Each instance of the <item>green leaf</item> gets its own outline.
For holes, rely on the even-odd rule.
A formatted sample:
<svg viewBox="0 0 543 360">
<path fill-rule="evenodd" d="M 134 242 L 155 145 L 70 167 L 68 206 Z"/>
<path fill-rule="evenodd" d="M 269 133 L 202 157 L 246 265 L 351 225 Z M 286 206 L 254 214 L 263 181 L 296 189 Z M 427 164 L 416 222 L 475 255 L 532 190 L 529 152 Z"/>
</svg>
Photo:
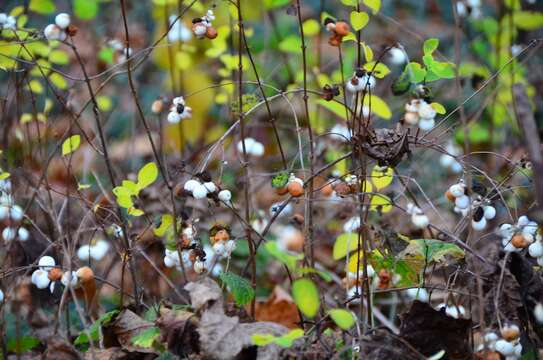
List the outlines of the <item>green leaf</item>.
<svg viewBox="0 0 543 360">
<path fill-rule="evenodd" d="M 262 334 L 256 333 L 251 336 L 251 337 L 253 344 L 257 346 L 265 346 L 274 342 L 276 338 L 274 335 L 270 334 Z"/>
<path fill-rule="evenodd" d="M 304 35 L 308 36 L 312 36 L 318 34 L 320 30 L 320 25 L 318 21 L 314 19 L 309 19 L 305 21 L 304 20 L 303 25 Z"/>
<path fill-rule="evenodd" d="M 278 189 L 284 188 L 287 184 L 288 182 L 289 176 L 288 172 L 282 172 L 272 177 L 272 187 Z"/>
<path fill-rule="evenodd" d="M 337 237 L 333 247 L 333 259 L 338 260 L 344 257 L 349 253 L 357 249 L 358 247 L 358 233 L 344 233 Z"/>
<path fill-rule="evenodd" d="M 363 3 L 372 10 L 373 14 L 375 14 L 380 10 L 381 6 L 381 0 L 363 0 Z"/>
<path fill-rule="evenodd" d="M 313 318 L 317 313 L 319 309 L 320 305 L 320 300 L 318 290 L 315 284 L 311 280 L 304 278 L 294 281 L 292 288 L 292 293 L 294 301 L 300 310 L 305 316 L 309 318 Z"/>
<path fill-rule="evenodd" d="M 363 68 L 367 71 L 372 72 L 373 75 L 377 78 L 383 78 L 390 73 L 390 69 L 384 64 L 380 62 L 378 63 L 374 62 L 376 61 L 372 61 L 365 64 L 364 64 Z"/>
<path fill-rule="evenodd" d="M 69 62 L 69 57 L 67 53 L 61 50 L 52 50 L 49 54 L 49 61 L 55 64 L 64 65 L 68 64 Z"/>
<path fill-rule="evenodd" d="M 301 267 L 297 269 L 297 273 L 304 275 L 309 273 L 312 274 L 316 274 L 320 276 L 324 281 L 329 282 L 333 280 L 333 279 L 329 272 L 325 271 L 318 270 L 310 267 Z"/>
<path fill-rule="evenodd" d="M 82 331 L 74 341 L 74 345 L 81 345 L 86 344 L 90 342 L 88 337 L 87 332 L 91 335 L 93 342 L 97 341 L 99 338 L 99 330 L 101 326 L 107 324 L 114 318 L 119 314 L 119 310 L 116 309 L 106 313 L 103 315 L 89 327 L 88 331 Z"/>
<path fill-rule="evenodd" d="M 131 343 L 136 346 L 143 348 L 152 348 L 155 341 L 160 337 L 161 333 L 159 328 L 153 326 L 140 332 L 136 335 L 131 338 Z"/>
<path fill-rule="evenodd" d="M 168 214 L 164 214 L 163 216 L 162 214 L 160 225 L 153 230 L 154 234 L 159 237 L 163 237 L 173 224 L 173 216 Z"/>
<path fill-rule="evenodd" d="M 419 63 L 415 62 L 411 62 L 406 65 L 405 71 L 409 74 L 410 81 L 413 83 L 420 83 L 424 81 L 426 75 L 426 71 Z"/>
<path fill-rule="evenodd" d="M 421 264 L 435 262 L 433 263 L 447 264 L 449 260 L 457 260 L 462 258 L 466 255 L 463 250 L 454 244 L 439 240 L 431 239 L 417 239 L 409 241 L 409 245 L 404 249 L 400 255 L 401 259 L 406 259 L 412 262 L 420 262 Z"/>
<path fill-rule="evenodd" d="M 504 0 L 504 4 L 509 8 L 515 10 L 519 10 L 521 9 L 521 5 L 520 0 Z"/>
<path fill-rule="evenodd" d="M 301 40 L 299 36 L 297 35 L 289 35 L 280 42 L 278 46 L 281 51 L 289 53 L 293 53 L 296 54 L 301 52 Z"/>
<path fill-rule="evenodd" d="M 446 112 L 446 111 L 445 107 L 441 104 L 437 102 L 433 102 L 430 104 L 435 111 L 439 114 L 445 114 Z"/>
<path fill-rule="evenodd" d="M 393 175 L 394 171 L 392 167 L 387 167 L 385 170 L 378 166 L 374 166 L 372 170 L 371 177 L 371 181 L 377 190 L 382 189 L 390 185 L 393 180 Z"/>
<path fill-rule="evenodd" d="M 49 79 L 53 85 L 60 89 L 65 89 L 68 87 L 68 83 L 67 82 L 61 74 L 54 72 L 49 75 Z"/>
<path fill-rule="evenodd" d="M 342 104 L 338 102 L 332 101 L 327 101 L 323 99 L 319 99 L 318 98 L 317 103 L 336 115 L 341 118 L 345 118 L 346 114 L 345 106 Z"/>
<path fill-rule="evenodd" d="M 304 331 L 301 329 L 294 329 L 283 335 L 279 337 L 275 338 L 274 342 L 278 345 L 284 348 L 290 348 L 293 344 L 294 341 L 304 336 Z"/>
<path fill-rule="evenodd" d="M 304 256 L 303 254 L 298 254 L 294 255 L 285 252 L 279 249 L 276 241 L 267 241 L 264 246 L 267 251 L 276 259 L 287 266 L 290 270 L 296 270 L 297 266 L 297 262 L 303 260 Z"/>
<path fill-rule="evenodd" d="M 130 180 L 123 180 L 121 184 L 122 188 L 126 189 L 128 194 L 135 196 L 136 196 L 139 194 L 140 188 L 136 183 Z"/>
<path fill-rule="evenodd" d="M 369 96 L 364 96 L 364 106 L 370 107 L 372 113 L 386 120 L 388 120 L 392 117 L 392 113 L 389 107 L 386 102 L 376 95 L 372 94 Z"/>
<path fill-rule="evenodd" d="M 0 180 L 4 180 L 10 177 L 10 173 L 8 172 L 0 171 Z"/>
<path fill-rule="evenodd" d="M 234 297 L 235 302 L 238 306 L 242 306 L 247 304 L 252 301 L 255 295 L 254 291 L 250 283 L 245 279 L 237 275 L 230 272 L 222 272 L 219 276 L 222 281 L 228 288 Z"/>
<path fill-rule="evenodd" d="M 539 12 L 531 11 L 516 11 L 513 16 L 514 22 L 516 26 L 520 29 L 525 30 L 536 30 L 543 26 L 543 13 Z"/>
<path fill-rule="evenodd" d="M 341 1 L 344 5 L 351 6 L 356 6 L 358 2 L 358 0 L 341 0 Z"/>
<path fill-rule="evenodd" d="M 98 12 L 98 0 L 74 0 L 73 7 L 75 15 L 79 18 L 83 20 L 90 20 L 95 18 Z"/>
<path fill-rule="evenodd" d="M 410 78 L 408 73 L 405 69 L 400 75 L 398 78 L 396 78 L 391 86 L 392 91 L 395 96 L 399 96 L 404 94 L 409 91 L 409 90 L 411 86 Z"/>
<path fill-rule="evenodd" d="M 97 96 L 96 99 L 99 110 L 106 112 L 110 111 L 112 108 L 112 101 L 110 97 L 106 96 Z"/>
<path fill-rule="evenodd" d="M 352 313 L 346 310 L 342 309 L 333 309 L 329 311 L 329 314 L 332 319 L 336 324 L 339 327 L 344 330 L 347 330 L 352 327 L 355 323 L 355 319 Z"/>
<path fill-rule="evenodd" d="M 71 136 L 63 142 L 62 147 L 62 154 L 63 156 L 67 155 L 71 153 L 79 148 L 81 139 L 80 135 L 74 135 L 72 136 Z"/>
<path fill-rule="evenodd" d="M 22 354 L 32 349 L 39 344 L 40 344 L 40 340 L 38 338 L 30 336 L 21 336 L 23 337 L 13 338 L 9 339 L 7 343 L 7 350 L 11 352 L 15 352 L 17 354 Z"/>
<path fill-rule="evenodd" d="M 36 94 L 40 94 L 44 92 L 43 85 L 37 80 L 31 80 L 29 83 L 29 87 L 32 92 Z"/>
<path fill-rule="evenodd" d="M 284 6 L 288 5 L 291 1 L 289 0 L 264 0 L 264 4 L 267 10 L 268 9 L 273 9 Z"/>
<path fill-rule="evenodd" d="M 369 16 L 366 12 L 362 12 L 352 11 L 350 15 L 350 21 L 352 26 L 355 31 L 358 31 L 365 27 L 369 21 Z"/>
<path fill-rule="evenodd" d="M 150 162 L 142 167 L 138 173 L 138 184 L 137 184 L 140 189 L 144 189 L 150 185 L 155 181 L 158 176 L 158 170 L 157 166 L 154 162 Z"/>
<path fill-rule="evenodd" d="M 374 194 L 371 199 L 370 206 L 370 210 L 373 211 L 377 211 L 383 213 L 387 213 L 391 211 L 392 209 L 392 201 L 388 196 L 381 194 Z"/>
<path fill-rule="evenodd" d="M 56 9 L 56 7 L 53 1 L 51 0 L 30 0 L 29 8 L 30 10 L 43 15 L 49 14 L 53 13 Z"/>
<path fill-rule="evenodd" d="M 424 55 L 430 55 L 437 49 L 439 44 L 439 40 L 435 38 L 430 38 L 425 41 L 423 45 L 423 49 Z"/>
<path fill-rule="evenodd" d="M 99 51 L 98 56 L 99 59 L 107 64 L 113 64 L 115 51 L 113 48 L 107 47 L 105 48 L 103 48 Z"/>
</svg>

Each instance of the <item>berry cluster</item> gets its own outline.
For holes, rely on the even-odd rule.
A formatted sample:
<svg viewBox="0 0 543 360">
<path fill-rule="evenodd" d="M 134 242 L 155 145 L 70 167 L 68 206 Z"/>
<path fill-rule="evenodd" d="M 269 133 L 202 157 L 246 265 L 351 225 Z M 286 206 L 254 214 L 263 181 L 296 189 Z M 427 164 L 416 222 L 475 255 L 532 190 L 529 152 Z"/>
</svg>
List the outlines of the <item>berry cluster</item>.
<svg viewBox="0 0 543 360">
<path fill-rule="evenodd" d="M 235 241 L 231 239 L 230 235 L 230 231 L 229 227 L 217 224 L 210 229 L 209 233 L 209 237 L 214 253 L 221 257 L 225 258 L 229 258 L 232 252 L 236 247 Z"/>
<path fill-rule="evenodd" d="M 108 252 L 110 247 L 108 242 L 102 239 L 94 240 L 89 244 L 85 244 L 78 248 L 77 253 L 78 258 L 83 261 L 87 261 L 91 258 L 96 261 L 102 260 Z"/>
<path fill-rule="evenodd" d="M 203 199 L 207 197 L 214 196 L 219 200 L 225 203 L 229 204 L 232 197 L 231 191 L 225 189 L 219 190 L 218 186 L 208 177 L 203 174 L 200 178 L 192 179 L 186 181 L 183 187 L 184 191 L 192 195 L 196 199 Z"/>
<path fill-rule="evenodd" d="M 0 32 L 4 29 L 15 30 L 16 28 L 16 19 L 14 16 L 10 16 L 4 13 L 0 13 Z"/>
<path fill-rule="evenodd" d="M 436 110 L 428 103 L 423 99 L 414 99 L 405 105 L 405 110 L 406 112 L 403 120 L 405 124 L 412 125 L 418 125 L 419 128 L 424 131 L 428 131 L 432 129 L 435 125 L 435 117 L 437 114 Z"/>
<path fill-rule="evenodd" d="M 374 88 L 376 84 L 376 80 L 374 76 L 369 72 L 363 69 L 357 69 L 351 78 L 346 84 L 346 90 L 352 93 L 367 91 L 370 89 Z"/>
<path fill-rule="evenodd" d="M 478 350 L 483 350 L 485 347 L 491 351 L 499 352 L 506 360 L 516 360 L 521 358 L 522 350 L 522 346 L 520 342 L 520 330 L 518 326 L 514 324 L 506 324 L 500 331 L 501 339 L 496 333 L 492 332 L 486 333 L 483 339 L 485 344 L 481 344 Z"/>
<path fill-rule="evenodd" d="M 203 39 L 205 36 L 209 39 L 214 39 L 218 36 L 218 32 L 212 25 L 212 21 L 215 20 L 214 12 L 212 10 L 208 10 L 206 14 L 200 18 L 196 18 L 192 20 L 192 31 L 195 36 L 199 39 Z"/>
<path fill-rule="evenodd" d="M 538 263 L 543 263 L 543 258 L 539 260 L 543 254 L 538 248 L 541 244 L 541 236 L 537 234 L 538 226 L 536 222 L 532 221 L 526 216 L 521 216 L 515 225 L 505 223 L 501 225 L 498 231 L 499 234 L 502 238 L 502 244 L 506 252 L 519 252 L 533 244 L 534 246 L 531 252 L 532 256 L 538 258 Z"/>
<path fill-rule="evenodd" d="M 2 232 L 2 238 L 6 241 L 10 241 L 17 238 L 21 241 L 27 241 L 30 235 L 27 229 L 20 225 L 24 215 L 23 209 L 19 205 L 14 204 L 11 192 L 11 183 L 9 179 L 0 180 L 0 223 L 4 223 L 6 225 Z"/>
<path fill-rule="evenodd" d="M 120 41 L 116 39 L 113 39 L 108 42 L 109 47 L 110 47 L 115 51 L 113 55 L 113 59 L 116 64 L 120 64 L 124 63 L 132 56 L 133 52 L 133 51 L 129 46 L 128 48 L 124 46 L 124 44 Z"/>
<path fill-rule="evenodd" d="M 167 246 L 165 249 L 165 255 L 163 260 L 166 267 L 170 268 L 175 267 L 180 271 L 184 268 L 188 268 L 192 267 L 195 272 L 199 274 L 203 272 L 206 268 L 206 253 L 197 242 L 195 238 L 195 231 L 192 224 L 183 224 L 181 232 L 181 250 L 178 251 L 175 244 L 172 246 Z M 180 265 L 182 260 L 183 266 Z"/>
<path fill-rule="evenodd" d="M 486 200 L 479 194 L 475 194 L 474 198 L 470 197 L 465 183 L 461 180 L 461 181 L 453 185 L 446 191 L 445 195 L 448 200 L 455 203 L 454 211 L 463 215 L 461 216 L 467 216 L 471 209 L 472 219 L 471 224 L 473 229 L 477 231 L 483 231 L 487 226 L 487 221 L 494 219 L 496 215 L 496 209 Z"/>
<path fill-rule="evenodd" d="M 83 286 L 88 285 L 92 282 L 94 282 L 94 275 L 93 270 L 86 266 L 82 267 L 75 271 L 68 272 L 63 272 L 56 264 L 55 260 L 50 256 L 44 256 L 39 259 L 38 265 L 38 269 L 33 272 L 31 277 L 31 281 L 37 288 L 42 289 L 49 288 L 50 292 L 53 293 L 57 281 L 60 281 L 62 285 L 76 287 L 81 285 Z"/>
<path fill-rule="evenodd" d="M 344 37 L 350 33 L 350 27 L 348 23 L 343 21 L 336 21 L 331 18 L 326 18 L 324 22 L 325 27 L 331 34 L 331 35 L 328 41 L 330 45 L 335 47 L 339 47 L 342 42 Z"/>
<path fill-rule="evenodd" d="M 192 116 L 192 110 L 190 107 L 186 106 L 184 98 L 181 96 L 179 97 L 175 97 L 172 101 L 172 105 L 169 110 L 169 113 L 167 117 L 168 122 L 175 124 L 179 122 L 184 119 L 191 118 Z"/>
<path fill-rule="evenodd" d="M 65 41 L 68 36 L 74 36 L 78 30 L 73 26 L 71 24 L 71 19 L 69 14 L 61 13 L 55 16 L 55 23 L 47 25 L 44 30 L 44 35 L 46 39 L 52 41 L 56 40 L 61 41 Z"/>
</svg>

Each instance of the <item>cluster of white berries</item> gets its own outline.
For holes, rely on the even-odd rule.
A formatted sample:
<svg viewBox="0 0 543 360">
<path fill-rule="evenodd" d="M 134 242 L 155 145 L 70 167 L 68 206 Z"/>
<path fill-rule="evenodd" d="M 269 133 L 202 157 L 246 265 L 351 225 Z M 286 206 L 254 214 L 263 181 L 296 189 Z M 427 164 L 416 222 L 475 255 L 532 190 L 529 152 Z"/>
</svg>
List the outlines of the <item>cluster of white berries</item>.
<svg viewBox="0 0 543 360">
<path fill-rule="evenodd" d="M 181 96 L 175 97 L 172 101 L 172 105 L 169 110 L 167 118 L 168 122 L 175 124 L 179 122 L 184 119 L 191 118 L 192 116 L 192 108 L 186 106 L 184 98 Z"/>
<path fill-rule="evenodd" d="M 264 155 L 265 149 L 263 144 L 250 137 L 246 137 L 243 142 L 241 141 L 240 140 L 237 144 L 237 149 L 239 153 L 243 153 L 243 143 L 245 144 L 245 150 L 247 154 L 248 155 L 256 157 L 261 157 Z"/>
<path fill-rule="evenodd" d="M 210 241 L 212 245 L 213 250 L 215 254 L 223 258 L 229 258 L 236 247 L 236 243 L 230 236 L 228 228 L 224 227 L 220 225 L 215 225 L 210 231 Z"/>
<path fill-rule="evenodd" d="M 363 69 L 359 69 L 355 71 L 353 76 L 346 84 L 346 90 L 352 93 L 366 91 L 375 87 L 376 83 L 375 77 Z"/>
<path fill-rule="evenodd" d="M 10 241 L 17 238 L 21 241 L 27 241 L 30 235 L 27 229 L 20 225 L 21 220 L 23 219 L 24 213 L 22 208 L 14 203 L 11 191 L 11 182 L 9 179 L 0 180 L 0 221 L 8 220 L 9 226 L 5 227 L 2 232 L 2 238 L 6 241 Z"/>
<path fill-rule="evenodd" d="M 114 56 L 114 60 L 116 64 L 120 64 L 124 63 L 132 56 L 133 52 L 132 48 L 128 47 L 128 48 L 120 41 L 116 39 L 113 39 L 108 42 L 108 44 L 115 52 Z"/>
<path fill-rule="evenodd" d="M 50 24 L 45 27 L 44 32 L 45 38 L 50 41 L 54 40 L 63 41 L 67 39 L 68 33 L 68 29 L 71 23 L 71 19 L 69 14 L 63 13 L 59 13 L 61 14 L 56 15 L 54 24 Z"/>
<path fill-rule="evenodd" d="M 436 110 L 428 103 L 422 99 L 414 99 L 405 105 L 405 111 L 404 120 L 406 124 L 411 125 L 418 125 L 419 128 L 424 131 L 428 131 L 432 129 L 435 125 L 435 117 L 437 114 Z"/>
<path fill-rule="evenodd" d="M 445 195 L 447 198 L 455 204 L 454 211 L 463 215 L 461 216 L 467 216 L 471 209 L 473 216 L 471 224 L 473 229 L 477 231 L 481 231 L 485 229 L 488 221 L 494 219 L 496 215 L 496 210 L 493 206 L 486 202 L 478 195 L 477 198 L 473 199 L 467 194 L 467 189 L 465 184 L 462 180 L 455 184 L 451 185 Z"/>
<path fill-rule="evenodd" d="M 202 39 L 207 36 L 208 38 L 212 38 L 217 37 L 216 32 L 212 26 L 212 22 L 215 18 L 213 10 L 209 9 L 204 16 L 194 19 L 193 22 L 192 30 L 194 34 L 198 39 Z"/>
<path fill-rule="evenodd" d="M 429 219 L 423 212 L 420 208 L 412 203 L 408 203 L 406 208 L 406 212 L 411 215 L 411 220 L 414 225 L 418 228 L 424 228 L 428 226 L 429 224 Z"/>
<path fill-rule="evenodd" d="M 501 330 L 501 339 L 495 332 L 487 332 L 483 338 L 484 344 L 479 345 L 477 350 L 481 351 L 485 348 L 491 351 L 495 351 L 501 354 L 507 360 L 516 360 L 522 358 L 522 346 L 520 342 L 520 330 L 518 326 L 514 324 L 506 324 Z"/>
<path fill-rule="evenodd" d="M 461 305 L 454 305 L 456 304 L 449 305 L 445 303 L 441 303 L 435 307 L 436 310 L 440 310 L 445 309 L 445 312 L 447 315 L 456 319 L 461 318 L 466 318 L 466 312 L 465 308 Z"/>
<path fill-rule="evenodd" d="M 541 245 L 541 236 L 537 233 L 538 225 L 536 222 L 532 221 L 526 216 L 521 216 L 515 225 L 505 223 L 500 226 L 498 232 L 502 239 L 502 244 L 506 252 L 519 252 L 528 247 L 530 255 L 538 259 L 538 264 L 543 264 L 543 249 Z"/>
<path fill-rule="evenodd" d="M 32 273 L 31 280 L 34 285 L 40 289 L 44 289 L 49 287 L 50 292 L 53 293 L 56 282 L 59 281 L 65 286 L 74 286 L 77 284 L 78 278 L 82 276 L 84 272 L 91 270 L 86 267 L 81 268 L 76 271 L 66 272 L 62 272 L 62 270 L 56 267 L 56 261 L 50 256 L 44 256 L 39 259 L 38 266 L 39 268 Z"/>
<path fill-rule="evenodd" d="M 175 248 L 170 249 L 166 246 L 165 251 L 164 262 L 165 266 L 169 268 L 176 267 L 178 271 L 182 271 L 181 261 L 184 269 L 192 267 L 196 273 L 202 273 L 205 269 L 205 260 L 198 256 L 193 248 L 195 244 L 195 231 L 193 225 L 189 225 L 182 228 L 181 235 L 183 240 L 184 250 L 179 251 Z"/>
<path fill-rule="evenodd" d="M 0 31 L 4 29 L 15 30 L 16 28 L 16 18 L 13 16 L 8 15 L 4 13 L 0 13 Z"/>
<path fill-rule="evenodd" d="M 91 258 L 96 261 L 99 261 L 104 258 L 108 251 L 110 247 L 108 242 L 102 239 L 96 240 L 98 241 L 93 241 L 89 244 L 82 245 L 77 251 L 77 255 L 79 259 L 83 261 L 87 261 Z"/>
<path fill-rule="evenodd" d="M 210 181 L 205 182 L 201 182 L 197 179 L 191 179 L 184 183 L 184 190 L 191 194 L 195 199 L 202 199 L 206 198 L 208 194 L 212 194 L 218 192 L 217 196 L 219 200 L 225 203 L 229 204 L 231 200 L 232 196 L 231 191 L 224 189 L 219 191 L 219 189 L 214 182 Z"/>
<path fill-rule="evenodd" d="M 454 173 L 458 173 L 462 172 L 462 165 L 454 157 L 461 155 L 461 149 L 453 143 L 449 142 L 445 148 L 448 154 L 442 154 L 440 157 L 440 162 L 441 166 L 449 170 Z"/>
</svg>

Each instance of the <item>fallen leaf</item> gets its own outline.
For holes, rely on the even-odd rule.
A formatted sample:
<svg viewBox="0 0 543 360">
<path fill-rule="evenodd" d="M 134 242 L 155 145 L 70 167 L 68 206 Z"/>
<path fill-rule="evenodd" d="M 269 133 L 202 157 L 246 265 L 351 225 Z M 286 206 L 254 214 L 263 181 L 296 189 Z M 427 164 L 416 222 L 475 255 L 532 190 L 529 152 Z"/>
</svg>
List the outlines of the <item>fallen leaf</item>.
<svg viewBox="0 0 543 360">
<path fill-rule="evenodd" d="M 259 301 L 256 305 L 256 309 L 255 318 L 260 321 L 268 321 L 280 324 L 292 329 L 299 327 L 300 317 L 296 305 L 289 293 L 277 285 L 266 301 Z"/>
</svg>

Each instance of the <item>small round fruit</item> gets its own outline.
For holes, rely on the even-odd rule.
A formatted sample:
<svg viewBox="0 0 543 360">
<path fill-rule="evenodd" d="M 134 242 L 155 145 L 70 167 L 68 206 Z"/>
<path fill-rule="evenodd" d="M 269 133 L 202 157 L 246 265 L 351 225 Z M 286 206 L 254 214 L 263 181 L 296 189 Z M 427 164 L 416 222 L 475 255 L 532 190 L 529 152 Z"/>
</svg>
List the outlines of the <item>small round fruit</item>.
<svg viewBox="0 0 543 360">
<path fill-rule="evenodd" d="M 214 39 L 218 36 L 218 32 L 217 31 L 214 27 L 210 26 L 209 28 L 208 26 L 205 36 L 209 39 Z"/>
<path fill-rule="evenodd" d="M 342 21 L 338 21 L 335 25 L 335 33 L 340 36 L 342 37 L 348 35 L 350 31 L 350 27 L 347 23 Z"/>
<path fill-rule="evenodd" d="M 449 201 L 454 202 L 456 198 L 455 197 L 450 190 L 448 190 L 445 192 L 445 196 Z"/>
<path fill-rule="evenodd" d="M 535 242 L 529 246 L 528 250 L 531 257 L 538 258 L 543 256 L 543 244 L 540 242 Z"/>
<path fill-rule="evenodd" d="M 327 197 L 332 195 L 334 190 L 331 184 L 332 183 L 328 183 L 322 187 L 320 191 L 321 191 L 322 195 L 327 196 Z"/>
<path fill-rule="evenodd" d="M 275 188 L 275 191 L 277 195 L 284 195 L 288 193 L 289 192 L 287 186 L 285 186 L 281 188 Z"/>
<path fill-rule="evenodd" d="M 514 345 L 507 341 L 503 339 L 501 339 L 496 342 L 495 347 L 496 351 L 500 353 L 505 356 L 512 355 L 514 352 Z"/>
<path fill-rule="evenodd" d="M 205 270 L 205 263 L 201 261 L 195 261 L 194 264 L 194 271 L 199 274 L 203 273 Z"/>
<path fill-rule="evenodd" d="M 339 47 L 342 41 L 342 38 L 339 36 L 334 34 L 334 35 L 331 36 L 328 41 L 329 45 L 336 47 Z"/>
<path fill-rule="evenodd" d="M 472 221 L 472 228 L 477 231 L 482 231 L 486 228 L 487 222 L 485 218 L 483 217 L 478 221 Z"/>
<path fill-rule="evenodd" d="M 62 270 L 58 268 L 53 268 L 48 272 L 48 276 L 49 280 L 53 281 L 57 281 L 61 279 L 63 274 Z"/>
<path fill-rule="evenodd" d="M 157 114 L 161 113 L 163 109 L 163 102 L 161 99 L 157 99 L 152 103 L 151 108 L 152 113 Z"/>
<path fill-rule="evenodd" d="M 514 324 L 509 324 L 511 325 L 505 325 L 501 330 L 501 334 L 502 338 L 508 341 L 512 341 L 516 339 L 520 336 L 520 330 L 518 326 Z"/>
<path fill-rule="evenodd" d="M 457 198 L 465 194 L 465 190 L 463 186 L 460 184 L 453 184 L 449 189 L 453 196 Z"/>
<path fill-rule="evenodd" d="M 468 196 L 466 195 L 461 195 L 460 197 L 456 197 L 455 202 L 456 207 L 457 207 L 460 209 L 466 209 L 468 208 L 470 204 L 470 200 Z"/>
<path fill-rule="evenodd" d="M 525 248 L 529 246 L 530 245 L 529 243 L 522 234 L 516 234 L 518 235 L 514 235 L 511 241 L 511 243 L 514 247 L 519 248 Z"/>
<path fill-rule="evenodd" d="M 76 273 L 77 276 L 80 281 L 80 282 L 85 283 L 93 280 L 94 279 L 94 275 L 93 270 L 89 267 L 86 266 L 79 268 Z"/>
<path fill-rule="evenodd" d="M 415 125 L 418 123 L 419 119 L 419 117 L 417 113 L 411 112 L 406 112 L 404 116 L 404 120 L 406 124 L 411 125 Z"/>
<path fill-rule="evenodd" d="M 299 184 L 301 183 L 297 181 L 290 181 L 287 187 L 289 194 L 294 197 L 299 197 L 303 195 L 304 194 L 304 190 L 303 185 Z"/>
</svg>

